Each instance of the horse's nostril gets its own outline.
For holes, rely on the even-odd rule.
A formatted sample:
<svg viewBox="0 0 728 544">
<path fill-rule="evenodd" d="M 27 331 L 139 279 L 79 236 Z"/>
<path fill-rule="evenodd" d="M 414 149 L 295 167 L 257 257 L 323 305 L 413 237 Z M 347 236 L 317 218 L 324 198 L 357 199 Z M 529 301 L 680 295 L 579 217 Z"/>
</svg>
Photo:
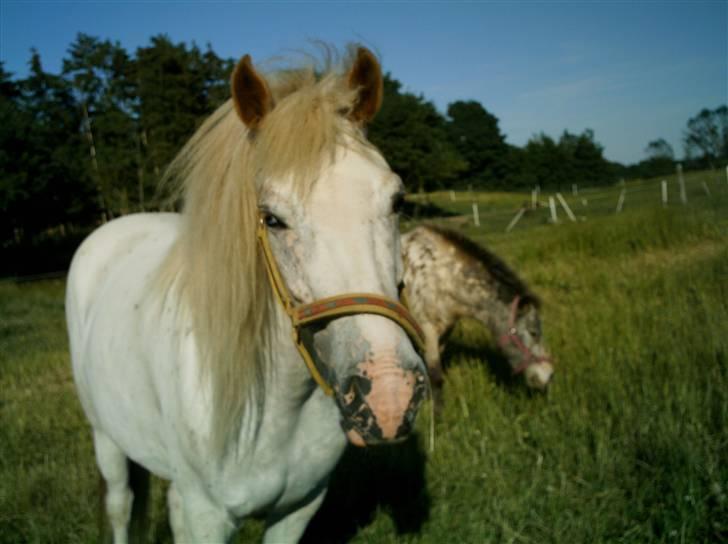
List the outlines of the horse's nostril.
<svg viewBox="0 0 728 544">
<path fill-rule="evenodd" d="M 395 439 L 403 438 L 409 435 L 412 430 L 413 426 L 414 416 L 414 409 L 405 414 L 402 422 L 398 428 L 396 432 Z"/>
</svg>

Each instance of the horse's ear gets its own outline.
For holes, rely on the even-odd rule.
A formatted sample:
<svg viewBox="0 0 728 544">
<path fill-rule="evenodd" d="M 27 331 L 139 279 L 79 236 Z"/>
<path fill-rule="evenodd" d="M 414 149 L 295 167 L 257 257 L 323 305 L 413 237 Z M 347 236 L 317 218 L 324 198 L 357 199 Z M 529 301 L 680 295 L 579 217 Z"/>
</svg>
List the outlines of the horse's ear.
<svg viewBox="0 0 728 544">
<path fill-rule="evenodd" d="M 231 86 L 232 98 L 237 114 L 247 127 L 252 130 L 258 128 L 264 118 L 273 109 L 273 99 L 265 79 L 257 73 L 253 67 L 250 55 L 245 55 L 238 63 L 233 72 L 231 79 Z"/>
<path fill-rule="evenodd" d="M 349 115 L 352 120 L 359 123 L 365 124 L 371 121 L 380 109 L 383 96 L 383 80 L 380 66 L 375 56 L 367 48 L 361 47 L 357 50 L 355 59 L 348 75 L 348 83 L 351 89 L 358 89 L 358 99 Z"/>
</svg>

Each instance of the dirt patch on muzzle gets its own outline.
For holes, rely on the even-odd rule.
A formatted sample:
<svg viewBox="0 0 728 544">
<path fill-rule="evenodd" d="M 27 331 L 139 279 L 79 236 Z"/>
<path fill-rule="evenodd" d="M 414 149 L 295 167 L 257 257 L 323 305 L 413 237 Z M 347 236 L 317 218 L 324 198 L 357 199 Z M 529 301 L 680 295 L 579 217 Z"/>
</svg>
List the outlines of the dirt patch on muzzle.
<svg viewBox="0 0 728 544">
<path fill-rule="evenodd" d="M 397 442 L 405 439 L 412 431 L 418 407 L 426 395 L 427 388 L 425 374 L 418 370 L 405 370 L 393 365 L 376 366 L 374 362 L 359 364 L 358 372 L 343 383 L 341 389 L 337 388 L 336 399 L 342 416 L 341 425 L 348 438 L 354 445 L 361 446 Z"/>
</svg>

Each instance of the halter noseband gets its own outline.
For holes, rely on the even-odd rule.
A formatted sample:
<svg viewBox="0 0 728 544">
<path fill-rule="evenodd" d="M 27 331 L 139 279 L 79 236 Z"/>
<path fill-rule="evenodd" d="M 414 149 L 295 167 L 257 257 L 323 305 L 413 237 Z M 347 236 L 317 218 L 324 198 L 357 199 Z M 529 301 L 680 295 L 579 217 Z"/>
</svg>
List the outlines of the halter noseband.
<svg viewBox="0 0 728 544">
<path fill-rule="evenodd" d="M 502 335 L 499 340 L 499 344 L 504 349 L 509 343 L 514 345 L 523 355 L 523 361 L 511 372 L 515 375 L 522 373 L 531 365 L 543 363 L 552 361 L 549 356 L 536 356 L 523 342 L 517 334 L 516 322 L 518 309 L 521 298 L 520 295 L 516 295 L 511 303 L 508 327 L 508 332 Z"/>
<path fill-rule="evenodd" d="M 403 328 L 420 352 L 424 352 L 425 341 L 422 330 L 408 310 L 400 302 L 374 294 L 366 293 L 350 293 L 325 298 L 306 304 L 296 304 L 286 286 L 271 250 L 264 221 L 261 216 L 257 228 L 257 236 L 264 258 L 267 273 L 274 292 L 290 319 L 293 326 L 293 340 L 313 379 L 329 397 L 333 395 L 333 389 L 321 374 L 303 341 L 305 327 L 316 322 L 354 314 L 377 314 L 396 322 Z"/>
</svg>

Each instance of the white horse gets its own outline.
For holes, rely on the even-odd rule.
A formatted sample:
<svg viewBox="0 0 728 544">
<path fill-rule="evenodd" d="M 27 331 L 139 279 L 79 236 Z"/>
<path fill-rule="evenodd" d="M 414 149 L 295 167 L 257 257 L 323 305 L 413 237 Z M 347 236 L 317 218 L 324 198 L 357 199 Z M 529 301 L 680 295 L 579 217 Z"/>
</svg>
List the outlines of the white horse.
<svg viewBox="0 0 728 544">
<path fill-rule="evenodd" d="M 106 485 L 105 505 L 116 544 L 128 541 L 133 499 L 142 501 L 147 486 L 130 489 L 130 475 L 153 473 L 171 482 L 167 498 L 175 542 L 226 542 L 247 515 L 266 517 L 265 542 L 296 542 L 323 499 L 330 474 L 349 440 L 358 445 L 401 440 L 410 432 L 418 405 L 426 390 L 426 368 L 410 342 L 421 339 L 410 316 L 395 300 L 402 275 L 397 207 L 401 201 L 402 183 L 364 135 L 364 126 L 378 111 L 383 94 L 380 65 L 370 52 L 359 47 L 345 73 L 310 69 L 288 70 L 264 78 L 245 55 L 232 75 L 232 97 L 201 126 L 170 167 L 185 203 L 182 214 L 137 214 L 112 221 L 95 232 L 78 248 L 69 272 L 66 305 L 74 377 L 83 407 L 92 427 L 97 462 Z"/>
</svg>

